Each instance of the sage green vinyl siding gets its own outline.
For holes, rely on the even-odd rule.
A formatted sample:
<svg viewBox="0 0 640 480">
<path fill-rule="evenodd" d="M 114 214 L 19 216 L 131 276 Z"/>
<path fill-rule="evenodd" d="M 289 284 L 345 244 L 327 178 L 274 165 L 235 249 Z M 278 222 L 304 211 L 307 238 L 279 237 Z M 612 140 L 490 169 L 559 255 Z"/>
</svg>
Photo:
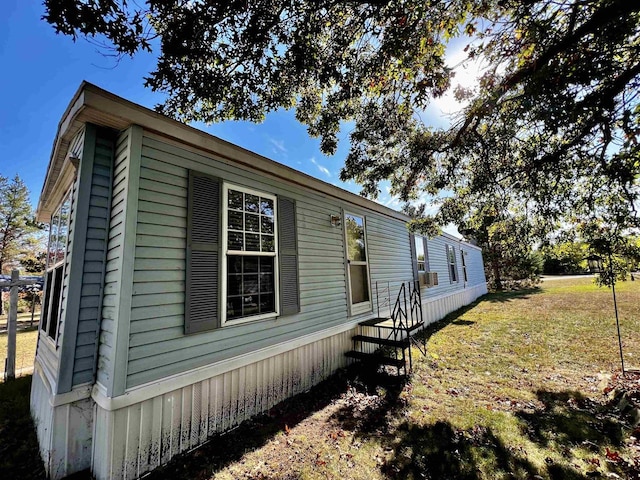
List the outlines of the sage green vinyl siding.
<svg viewBox="0 0 640 480">
<path fill-rule="evenodd" d="M 405 223 L 296 186 L 283 183 L 254 170 L 240 168 L 228 162 L 198 154 L 145 132 L 142 139 L 129 341 L 126 370 L 126 389 L 169 376 L 285 342 L 350 321 L 347 305 L 347 294 L 343 226 L 331 227 L 330 214 L 339 215 L 342 209 L 366 217 L 372 305 L 375 310 L 375 281 L 390 282 L 393 287 L 413 278 L 408 232 Z M 292 315 L 233 325 L 191 335 L 184 335 L 188 170 L 218 177 L 221 181 L 293 199 L 296 203 L 296 215 L 300 289 L 300 313 Z M 440 279 L 448 281 L 444 244 L 442 243 Z M 447 289 L 445 284 L 441 291 L 464 288 L 461 282 Z M 106 297 L 111 293 L 106 291 L 105 310 L 112 302 Z M 117 258 L 110 245 L 110 260 Z M 438 251 L 435 246 L 429 245 L 429 253 Z M 114 191 L 114 206 L 119 193 Z M 112 211 L 112 220 L 119 213 Z"/>
<path fill-rule="evenodd" d="M 438 277 L 439 285 L 427 288 L 422 287 L 422 296 L 427 298 L 455 292 L 468 287 L 486 283 L 482 259 L 482 254 L 481 250 L 470 246 L 452 238 L 443 236 L 438 236 L 428 239 L 429 271 L 438 273 Z M 456 266 L 458 274 L 458 281 L 451 282 L 449 270 L 449 265 L 446 253 L 446 245 L 453 246 L 456 257 Z M 467 266 L 468 282 L 464 283 L 462 264 L 461 251 L 467 251 L 466 262 Z"/>
<path fill-rule="evenodd" d="M 120 271 L 122 267 L 124 216 L 126 190 L 128 170 L 128 139 L 129 131 L 125 131 L 117 138 L 114 158 L 109 221 L 109 230 L 107 242 L 107 250 L 101 316 L 101 323 L 99 339 L 97 381 L 106 386 L 113 381 L 112 374 L 114 366 L 113 352 L 115 344 L 114 334 L 120 295 Z"/>
<path fill-rule="evenodd" d="M 63 339 L 65 307 L 69 289 L 69 267 L 72 256 L 72 240 L 74 227 L 73 222 L 77 199 L 77 178 L 71 187 L 72 191 L 72 197 L 71 208 L 69 214 L 70 218 L 68 236 L 69 241 L 65 260 L 63 284 L 62 287 L 62 296 L 60 304 L 60 322 L 58 328 L 58 337 L 56 343 L 49 341 L 46 333 L 40 330 L 38 335 L 37 356 L 39 362 L 47 372 L 47 376 L 51 379 L 57 378 L 60 362 L 57 345 L 60 345 Z M 69 153 L 78 158 L 82 158 L 85 133 L 83 128 L 76 135 L 69 144 Z"/>
<path fill-rule="evenodd" d="M 367 214 L 367 244 L 369 252 L 371 283 L 375 291 L 375 281 L 388 282 L 394 287 L 398 287 L 399 283 L 413 280 L 413 271 L 409 241 L 409 235 L 406 226 L 403 222 L 372 214 Z"/>
<path fill-rule="evenodd" d="M 442 236 L 427 239 L 428 244 L 429 266 L 430 272 L 438 272 L 438 285 L 436 286 L 422 289 L 423 296 L 436 296 L 457 291 L 465 287 L 462 277 L 462 273 L 459 241 Z M 451 245 L 454 249 L 456 256 L 456 266 L 458 273 L 458 281 L 451 282 L 448 259 L 447 258 L 446 245 Z"/>
<path fill-rule="evenodd" d="M 82 277 L 80 303 L 73 370 L 73 386 L 92 381 L 96 362 L 96 345 L 100 319 L 101 296 L 104 277 L 104 266 L 107 243 L 107 231 L 109 216 L 111 180 L 111 169 L 113 162 L 114 147 L 112 138 L 103 131 L 98 130 L 94 154 L 87 226 L 84 261 Z"/>
<path fill-rule="evenodd" d="M 463 249 L 467 254 L 465 259 L 467 267 L 468 282 L 467 285 L 470 286 L 479 285 L 487 282 L 486 280 L 482 255 L 482 251 L 476 248 L 468 248 L 463 247 Z"/>
<path fill-rule="evenodd" d="M 268 179 L 256 172 L 247 171 L 145 136 L 143 140 L 141 164 L 136 249 L 127 376 L 128 388 L 201 366 L 247 353 L 343 323 L 348 320 L 347 311 L 346 286 L 342 228 L 331 227 L 329 220 L 330 214 L 338 214 L 344 205 L 337 201 Z M 185 267 L 188 169 L 218 177 L 223 181 L 290 198 L 296 202 L 296 216 L 300 280 L 300 313 L 292 315 L 229 326 L 188 336 L 184 334 Z M 395 224 L 388 232 L 392 238 L 400 231 L 407 237 L 404 223 L 382 217 L 378 221 L 366 215 L 374 229 L 385 231 L 384 221 Z M 398 267 L 392 265 L 375 272 L 380 278 L 391 278 Z M 406 260 L 406 270 L 410 270 L 410 261 Z"/>
</svg>

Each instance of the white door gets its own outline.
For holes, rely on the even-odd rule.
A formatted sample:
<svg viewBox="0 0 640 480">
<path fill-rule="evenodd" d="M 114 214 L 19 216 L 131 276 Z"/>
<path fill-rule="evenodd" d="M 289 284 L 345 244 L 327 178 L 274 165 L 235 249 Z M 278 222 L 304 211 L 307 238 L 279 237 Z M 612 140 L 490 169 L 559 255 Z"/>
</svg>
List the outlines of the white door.
<svg viewBox="0 0 640 480">
<path fill-rule="evenodd" d="M 369 278 L 368 255 L 366 241 L 365 221 L 363 217 L 348 213 L 345 213 L 345 233 L 347 249 L 348 274 L 351 308 L 351 315 L 367 312 L 371 310 L 371 300 Z"/>
</svg>

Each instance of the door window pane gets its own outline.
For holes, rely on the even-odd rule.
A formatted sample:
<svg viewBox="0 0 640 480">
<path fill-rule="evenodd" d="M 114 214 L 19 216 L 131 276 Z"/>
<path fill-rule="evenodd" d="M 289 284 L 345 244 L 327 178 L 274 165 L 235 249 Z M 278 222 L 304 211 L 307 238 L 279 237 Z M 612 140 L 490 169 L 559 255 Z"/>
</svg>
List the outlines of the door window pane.
<svg viewBox="0 0 640 480">
<path fill-rule="evenodd" d="M 418 271 L 422 272 L 426 271 L 425 253 L 424 242 L 424 237 L 415 235 L 414 237 L 417 262 Z"/>
<path fill-rule="evenodd" d="M 349 260 L 356 261 L 366 261 L 364 229 L 364 223 L 363 218 L 351 215 L 346 215 L 346 229 L 348 253 Z"/>
<path fill-rule="evenodd" d="M 369 301 L 369 293 L 367 273 L 367 265 L 350 265 L 349 267 L 351 286 L 351 298 L 352 304 L 355 304 Z"/>
</svg>

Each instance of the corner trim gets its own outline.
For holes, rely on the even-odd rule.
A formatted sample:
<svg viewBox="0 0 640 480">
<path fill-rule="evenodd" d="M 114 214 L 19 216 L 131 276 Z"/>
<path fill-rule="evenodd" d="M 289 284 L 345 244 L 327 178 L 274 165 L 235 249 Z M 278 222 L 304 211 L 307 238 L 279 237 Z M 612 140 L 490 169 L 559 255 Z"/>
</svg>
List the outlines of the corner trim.
<svg viewBox="0 0 640 480">
<path fill-rule="evenodd" d="M 141 162 L 142 139 L 143 133 L 141 126 L 131 125 L 128 140 L 128 169 L 125 205 L 124 228 L 123 237 L 119 300 L 115 338 L 115 343 L 112 355 L 114 365 L 112 381 L 110 387 L 110 396 L 122 395 L 125 391 L 128 361 L 130 320 L 133 294 L 133 284 L 138 208 L 139 189 Z"/>
</svg>

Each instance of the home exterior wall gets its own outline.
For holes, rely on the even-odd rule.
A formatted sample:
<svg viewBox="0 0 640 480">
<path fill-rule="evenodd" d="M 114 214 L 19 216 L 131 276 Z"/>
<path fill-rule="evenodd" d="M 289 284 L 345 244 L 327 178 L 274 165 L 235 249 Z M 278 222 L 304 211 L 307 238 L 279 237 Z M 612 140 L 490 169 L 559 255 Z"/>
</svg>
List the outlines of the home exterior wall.
<svg viewBox="0 0 640 480">
<path fill-rule="evenodd" d="M 408 232 L 402 222 L 331 198 L 321 196 L 267 177 L 263 174 L 241 169 L 223 161 L 201 155 L 165 141 L 145 132 L 142 140 L 134 270 L 134 278 L 126 384 L 127 389 L 185 371 L 300 337 L 348 321 L 343 229 L 330 226 L 329 214 L 339 214 L 342 209 L 365 216 L 370 260 L 370 275 L 373 286 L 377 280 L 399 283 L 410 279 L 412 274 Z M 296 201 L 299 256 L 301 310 L 299 314 L 229 326 L 193 335 L 184 335 L 185 267 L 187 206 L 187 182 L 189 169 L 216 176 L 225 182 L 291 198 Z"/>
<path fill-rule="evenodd" d="M 117 136 L 87 123 L 79 178 L 73 212 L 85 211 L 80 230 L 73 234 L 73 247 L 83 244 L 69 264 L 70 272 L 66 294 L 62 355 L 43 349 L 37 355 L 31 404 L 42 452 L 51 478 L 58 478 L 89 466 L 96 478 L 135 478 L 168 461 L 173 456 L 197 446 L 214 433 L 221 432 L 295 394 L 306 390 L 348 363 L 344 353 L 350 349 L 360 321 L 376 315 L 375 284 L 390 284 L 392 301 L 399 283 L 413 279 L 412 241 L 401 215 L 323 185 L 309 186 L 291 170 L 291 178 L 254 155 L 209 138 L 187 143 L 170 132 L 123 124 L 109 116 L 109 126 L 118 125 Z M 185 335 L 185 311 L 188 179 L 190 171 L 215 176 L 222 181 L 296 201 L 300 310 L 298 314 L 228 325 L 208 331 Z M 423 316 L 428 324 L 487 293 L 480 251 L 446 235 L 428 240 L 430 270 L 439 272 L 439 286 L 422 290 Z M 345 211 L 365 218 L 372 310 L 359 315 L 350 315 L 344 225 L 331 227 L 330 215 L 344 216 Z M 445 244 L 455 247 L 459 281 L 450 283 Z M 468 282 L 463 281 L 461 251 L 467 251 Z M 91 121 L 107 118 L 91 112 Z"/>
<path fill-rule="evenodd" d="M 55 345 L 41 330 L 35 364 L 31 395 L 31 408 L 34 419 L 42 457 L 49 476 L 56 479 L 90 467 L 91 458 L 93 405 L 89 395 L 93 379 L 96 350 L 96 339 L 99 318 L 97 308 L 101 295 L 106 233 L 106 211 L 104 203 L 109 194 L 111 157 L 110 152 L 112 143 L 110 132 L 87 125 L 76 136 L 70 144 L 69 155 L 80 159 L 72 190 L 67 252 L 65 263 L 58 338 Z"/>
</svg>

